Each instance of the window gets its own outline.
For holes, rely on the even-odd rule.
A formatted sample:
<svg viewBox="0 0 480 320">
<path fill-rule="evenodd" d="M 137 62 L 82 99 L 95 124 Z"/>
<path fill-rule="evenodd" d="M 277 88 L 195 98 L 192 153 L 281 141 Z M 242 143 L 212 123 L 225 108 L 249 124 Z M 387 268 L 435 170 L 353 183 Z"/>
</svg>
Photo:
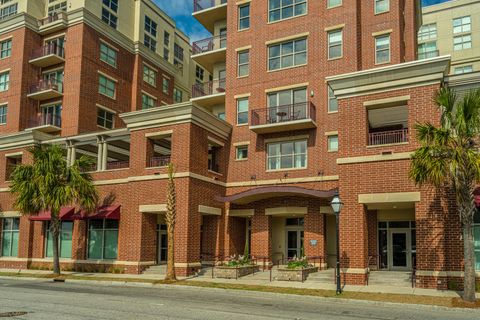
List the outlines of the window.
<svg viewBox="0 0 480 320">
<path fill-rule="evenodd" d="M 472 43 L 471 34 L 466 35 L 458 36 L 454 37 L 454 50 L 457 51 L 463 50 L 465 49 L 469 49 L 472 47 Z"/>
<path fill-rule="evenodd" d="M 103 21 L 113 28 L 117 29 L 117 20 L 118 20 L 117 16 L 105 8 L 102 8 L 102 21 Z"/>
<path fill-rule="evenodd" d="M 174 88 L 173 93 L 173 98 L 175 103 L 178 103 L 183 102 L 183 91 L 177 88 Z"/>
<path fill-rule="evenodd" d="M 144 36 L 144 45 L 149 49 L 154 52 L 156 51 L 156 47 L 157 43 L 153 38 L 146 34 Z"/>
<path fill-rule="evenodd" d="M 0 74 L 0 91 L 5 91 L 9 89 L 9 71 Z"/>
<path fill-rule="evenodd" d="M 327 0 L 327 8 L 337 7 L 338 6 L 342 5 L 342 0 Z"/>
<path fill-rule="evenodd" d="M 269 124 L 279 123 L 280 122 L 298 120 L 307 118 L 307 109 L 308 105 L 307 98 L 307 88 L 298 88 L 300 89 L 287 90 L 271 93 L 268 94 L 268 109 L 267 120 Z"/>
<path fill-rule="evenodd" d="M 145 65 L 143 67 L 143 81 L 155 87 L 156 86 L 156 82 L 157 72 L 151 68 Z"/>
<path fill-rule="evenodd" d="M 420 29 L 418 35 L 418 39 L 419 41 L 423 41 L 437 38 L 437 27 L 436 23 L 432 23 L 432 24 L 423 25 Z"/>
<path fill-rule="evenodd" d="M 41 125 L 50 125 L 58 127 L 61 127 L 61 118 L 62 104 L 60 103 L 56 103 L 58 104 L 53 104 L 41 107 Z"/>
<path fill-rule="evenodd" d="M 440 54 L 437 48 L 437 42 L 435 41 L 430 41 L 432 42 L 427 42 L 419 44 L 418 49 L 418 59 L 424 59 L 436 57 Z"/>
<path fill-rule="evenodd" d="M 170 86 L 170 80 L 164 77 L 162 81 L 162 89 L 163 93 L 168 95 L 169 94 Z"/>
<path fill-rule="evenodd" d="M 307 10 L 307 0 L 269 0 L 269 22 L 272 22 L 290 18 L 296 16 L 306 14 Z"/>
<path fill-rule="evenodd" d="M 102 0 L 103 2 L 103 6 L 116 13 L 118 12 L 118 0 Z"/>
<path fill-rule="evenodd" d="M 220 171 L 219 165 L 220 151 L 221 147 L 216 145 L 209 144 L 208 147 L 208 170 L 211 171 L 219 173 Z"/>
<path fill-rule="evenodd" d="M 476 270 L 480 271 L 480 210 L 478 207 L 477 210 L 475 214 L 474 215 L 474 241 L 475 263 L 475 270 Z"/>
<path fill-rule="evenodd" d="M 176 66 L 182 73 L 183 75 L 183 68 L 184 54 L 184 50 L 181 46 L 176 43 L 174 45 L 174 66 Z"/>
<path fill-rule="evenodd" d="M 343 56 L 343 30 L 336 30 L 328 32 L 328 59 L 334 59 L 339 58 Z"/>
<path fill-rule="evenodd" d="M 1 242 L 2 246 L 2 250 L 1 255 L 5 257 L 17 257 L 18 255 L 19 226 L 20 222 L 20 218 L 3 218 L 2 233 Z"/>
<path fill-rule="evenodd" d="M 12 40 L 10 39 L 8 40 L 2 41 L 0 44 L 0 58 L 4 58 L 9 57 L 11 56 L 12 42 Z"/>
<path fill-rule="evenodd" d="M 377 64 L 386 63 L 390 62 L 390 35 L 384 35 L 376 37 L 375 38 L 375 48 L 376 52 L 375 57 L 375 63 Z"/>
<path fill-rule="evenodd" d="M 338 112 L 338 101 L 334 94 L 334 92 L 332 88 L 330 87 L 328 87 L 328 112 Z"/>
<path fill-rule="evenodd" d="M 390 9 L 390 4 L 389 0 L 375 0 L 375 14 L 378 14 L 388 12 Z"/>
<path fill-rule="evenodd" d="M 145 17 L 145 23 L 144 27 L 145 31 L 154 37 L 156 37 L 157 33 L 157 23 L 153 21 L 150 17 L 146 16 Z"/>
<path fill-rule="evenodd" d="M 101 41 L 100 46 L 100 60 L 114 67 L 116 67 L 117 59 L 117 51 Z"/>
<path fill-rule="evenodd" d="M 155 103 L 156 99 L 151 96 L 146 94 L 142 94 L 142 109 L 148 109 L 153 108 L 155 107 Z"/>
<path fill-rule="evenodd" d="M 454 70 L 454 74 L 460 74 L 469 73 L 473 72 L 473 67 L 472 65 L 468 65 L 466 66 L 456 67 Z"/>
<path fill-rule="evenodd" d="M 461 33 L 471 32 L 471 18 L 470 16 L 467 16 L 463 17 L 457 18 L 453 20 L 453 32 L 454 34 Z"/>
<path fill-rule="evenodd" d="M 338 151 L 338 144 L 339 146 L 338 139 L 338 135 L 331 135 L 327 137 L 328 143 L 328 151 L 330 152 L 334 152 Z"/>
<path fill-rule="evenodd" d="M 48 15 L 51 16 L 57 13 L 67 11 L 67 2 L 66 1 L 52 5 L 48 7 Z M 51 0 L 50 2 L 52 2 Z"/>
<path fill-rule="evenodd" d="M 250 26 L 250 4 L 245 4 L 247 5 L 239 6 L 238 11 L 239 9 L 239 16 L 238 29 L 241 30 L 248 29 Z"/>
<path fill-rule="evenodd" d="M 7 120 L 7 115 L 8 107 L 7 105 L 4 105 L 0 106 L 0 124 L 6 124 Z"/>
<path fill-rule="evenodd" d="M 101 74 L 99 76 L 99 93 L 100 93 L 109 97 L 113 99 L 115 99 L 116 93 L 116 83 L 114 80 L 110 79 L 105 76 Z"/>
<path fill-rule="evenodd" d="M 237 99 L 237 125 L 241 125 L 248 124 L 248 117 L 249 103 L 249 99 L 247 98 Z"/>
<path fill-rule="evenodd" d="M 18 4 L 16 3 L 11 5 L 10 5 L 1 9 L 0 10 L 0 20 L 4 19 L 8 17 L 17 13 L 18 8 Z"/>
<path fill-rule="evenodd" d="M 59 253 L 60 258 L 72 258 L 72 238 L 73 222 L 67 221 L 62 221 L 60 225 Z M 46 236 L 45 257 L 53 257 L 53 239 L 52 234 L 50 230 L 50 226 L 51 224 L 49 220 L 46 224 Z"/>
<path fill-rule="evenodd" d="M 217 117 L 218 119 L 223 120 L 225 121 L 226 117 L 225 112 L 222 112 L 218 113 Z"/>
<path fill-rule="evenodd" d="M 306 168 L 307 164 L 307 140 L 301 140 L 299 141 L 292 141 L 275 143 L 271 143 L 267 145 L 267 169 L 270 170 L 293 169 L 297 169 Z"/>
<path fill-rule="evenodd" d="M 118 236 L 119 222 L 116 220 L 90 220 L 88 228 L 88 258 L 91 259 L 100 259 L 98 260 L 108 259 L 112 260 L 117 259 L 118 253 Z"/>
<path fill-rule="evenodd" d="M 114 113 L 108 111 L 102 108 L 98 108 L 97 113 L 97 125 L 104 128 L 109 129 L 113 129 L 114 125 Z"/>
<path fill-rule="evenodd" d="M 244 146 L 237 146 L 236 149 L 236 160 L 246 160 L 248 157 L 248 146 L 246 145 Z"/>
<path fill-rule="evenodd" d="M 307 62 L 307 39 L 300 39 L 270 46 L 268 51 L 269 52 L 268 70 L 276 70 L 296 66 L 305 65 Z"/>
<path fill-rule="evenodd" d="M 243 51 L 238 53 L 238 75 L 239 77 L 248 76 L 249 72 L 249 51 L 247 50 L 248 51 Z"/>
<path fill-rule="evenodd" d="M 11 177 L 17 166 L 22 164 L 22 154 L 18 154 L 20 155 L 12 155 L 6 156 L 5 175 L 5 181 L 7 181 L 11 180 Z"/>
<path fill-rule="evenodd" d="M 164 32 L 164 46 L 167 46 L 167 48 L 170 44 L 170 36 L 169 32 L 165 31 Z"/>
<path fill-rule="evenodd" d="M 201 82 L 203 82 L 204 78 L 204 69 L 197 65 L 196 66 L 196 79 L 200 81 Z"/>
</svg>

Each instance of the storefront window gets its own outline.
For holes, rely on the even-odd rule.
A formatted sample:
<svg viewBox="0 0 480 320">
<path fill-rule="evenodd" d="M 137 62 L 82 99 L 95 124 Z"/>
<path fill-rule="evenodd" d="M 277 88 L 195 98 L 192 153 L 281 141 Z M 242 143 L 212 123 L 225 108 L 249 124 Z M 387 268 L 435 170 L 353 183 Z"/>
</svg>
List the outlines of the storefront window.
<svg viewBox="0 0 480 320">
<path fill-rule="evenodd" d="M 89 224 L 88 243 L 89 241 L 88 252 L 88 259 L 97 259 L 101 260 L 104 259 L 113 260 L 117 259 L 118 253 L 118 228 L 119 224 L 117 220 L 90 220 Z"/>
<path fill-rule="evenodd" d="M 65 222 L 61 222 L 60 229 L 59 254 L 60 258 L 72 258 L 72 238 L 73 222 L 67 221 L 63 221 Z M 52 234 L 50 230 L 50 220 L 46 224 L 46 232 L 47 238 L 45 252 L 45 257 L 53 257 L 53 239 Z"/>
<path fill-rule="evenodd" d="M 3 220 L 1 240 L 2 248 L 1 255 L 7 257 L 18 257 L 18 246 L 19 232 L 19 228 L 20 218 L 4 218 Z"/>
</svg>

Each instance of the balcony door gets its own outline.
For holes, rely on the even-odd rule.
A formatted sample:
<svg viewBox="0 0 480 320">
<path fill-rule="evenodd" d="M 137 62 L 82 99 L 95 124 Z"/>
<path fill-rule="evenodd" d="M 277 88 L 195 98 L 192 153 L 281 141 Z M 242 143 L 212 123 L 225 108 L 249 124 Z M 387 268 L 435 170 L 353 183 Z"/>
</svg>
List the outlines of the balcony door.
<svg viewBox="0 0 480 320">
<path fill-rule="evenodd" d="M 268 123 L 276 123 L 301 119 L 305 119 L 307 110 L 306 108 L 307 100 L 307 88 L 300 88 L 302 89 L 286 90 L 268 94 L 268 111 L 267 116 Z"/>
<path fill-rule="evenodd" d="M 62 108 L 61 104 L 56 104 L 58 105 L 53 105 L 45 106 L 41 108 L 41 124 L 42 126 L 47 125 L 59 127 L 61 127 L 61 112 Z"/>
<path fill-rule="evenodd" d="M 47 84 L 51 84 L 55 90 L 59 92 L 63 92 L 63 70 L 54 70 L 56 71 L 52 71 L 44 72 L 42 75 L 42 80 Z"/>
</svg>

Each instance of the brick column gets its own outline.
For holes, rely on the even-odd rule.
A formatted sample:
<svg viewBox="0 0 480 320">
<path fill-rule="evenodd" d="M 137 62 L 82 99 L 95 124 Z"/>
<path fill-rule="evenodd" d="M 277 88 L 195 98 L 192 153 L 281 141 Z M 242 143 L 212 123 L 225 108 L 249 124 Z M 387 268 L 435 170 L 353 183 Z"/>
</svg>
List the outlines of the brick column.
<svg viewBox="0 0 480 320">
<path fill-rule="evenodd" d="M 20 216 L 19 230 L 18 251 L 18 258 L 22 260 L 18 262 L 18 267 L 24 269 L 28 268 L 28 259 L 32 258 L 33 246 L 33 222 L 29 220 L 28 216 Z"/>
<path fill-rule="evenodd" d="M 311 260 L 317 264 L 320 268 L 326 268 L 326 261 L 327 257 L 326 246 L 326 220 L 325 215 L 320 213 L 317 205 L 316 209 L 314 206 L 309 206 L 307 215 L 305 215 L 304 220 L 304 251 L 306 256 L 310 258 L 321 257 L 322 261 L 317 261 Z M 321 262 L 324 264 L 322 265 L 318 265 Z"/>
<path fill-rule="evenodd" d="M 87 241 L 88 237 L 87 230 L 87 220 L 77 220 L 73 222 L 72 241 L 72 260 L 83 260 L 87 259 Z"/>
<path fill-rule="evenodd" d="M 252 235 L 251 252 L 252 256 L 262 258 L 267 258 L 267 261 L 270 261 L 271 257 L 271 216 L 265 216 L 265 209 L 255 209 L 255 213 L 252 219 Z"/>
</svg>

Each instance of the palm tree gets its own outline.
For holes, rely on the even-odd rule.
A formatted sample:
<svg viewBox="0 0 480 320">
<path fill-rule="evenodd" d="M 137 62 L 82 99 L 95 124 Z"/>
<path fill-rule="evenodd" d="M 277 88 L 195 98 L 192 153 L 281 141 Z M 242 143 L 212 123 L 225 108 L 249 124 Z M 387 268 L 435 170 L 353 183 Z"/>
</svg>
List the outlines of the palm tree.
<svg viewBox="0 0 480 320">
<path fill-rule="evenodd" d="M 170 162 L 167 167 L 168 176 L 167 193 L 167 209 L 165 218 L 167 226 L 167 270 L 165 280 L 169 280 L 172 281 L 176 280 L 175 268 L 174 251 L 174 233 L 176 218 L 176 195 L 174 177 L 174 165 Z"/>
<path fill-rule="evenodd" d="M 480 130 L 480 89 L 468 92 L 462 99 L 457 99 L 455 92 L 446 88 L 441 88 L 435 96 L 434 101 L 442 113 L 439 127 L 430 123 L 416 124 L 417 137 L 421 145 L 413 154 L 410 171 L 410 177 L 417 185 L 432 184 L 437 187 L 451 187 L 455 194 L 456 206 L 463 229 L 464 255 L 464 289 L 463 300 L 471 302 L 475 301 L 475 264 L 473 230 L 473 219 L 476 208 L 475 207 L 473 192 L 480 179 L 480 155 L 478 151 L 478 141 Z"/>
<path fill-rule="evenodd" d="M 28 149 L 33 158 L 33 164 L 23 164 L 16 167 L 11 177 L 11 191 L 16 197 L 14 205 L 22 214 L 35 215 L 42 211 L 50 211 L 51 215 L 50 229 L 53 241 L 53 275 L 60 275 L 59 252 L 59 241 L 60 219 L 59 214 L 62 207 L 76 205 L 88 212 L 92 212 L 96 207 L 98 196 L 96 189 L 92 182 L 92 177 L 85 171 L 93 165 L 91 160 L 83 156 L 77 159 L 72 165 L 68 165 L 63 148 L 56 145 L 38 145 Z"/>
</svg>

